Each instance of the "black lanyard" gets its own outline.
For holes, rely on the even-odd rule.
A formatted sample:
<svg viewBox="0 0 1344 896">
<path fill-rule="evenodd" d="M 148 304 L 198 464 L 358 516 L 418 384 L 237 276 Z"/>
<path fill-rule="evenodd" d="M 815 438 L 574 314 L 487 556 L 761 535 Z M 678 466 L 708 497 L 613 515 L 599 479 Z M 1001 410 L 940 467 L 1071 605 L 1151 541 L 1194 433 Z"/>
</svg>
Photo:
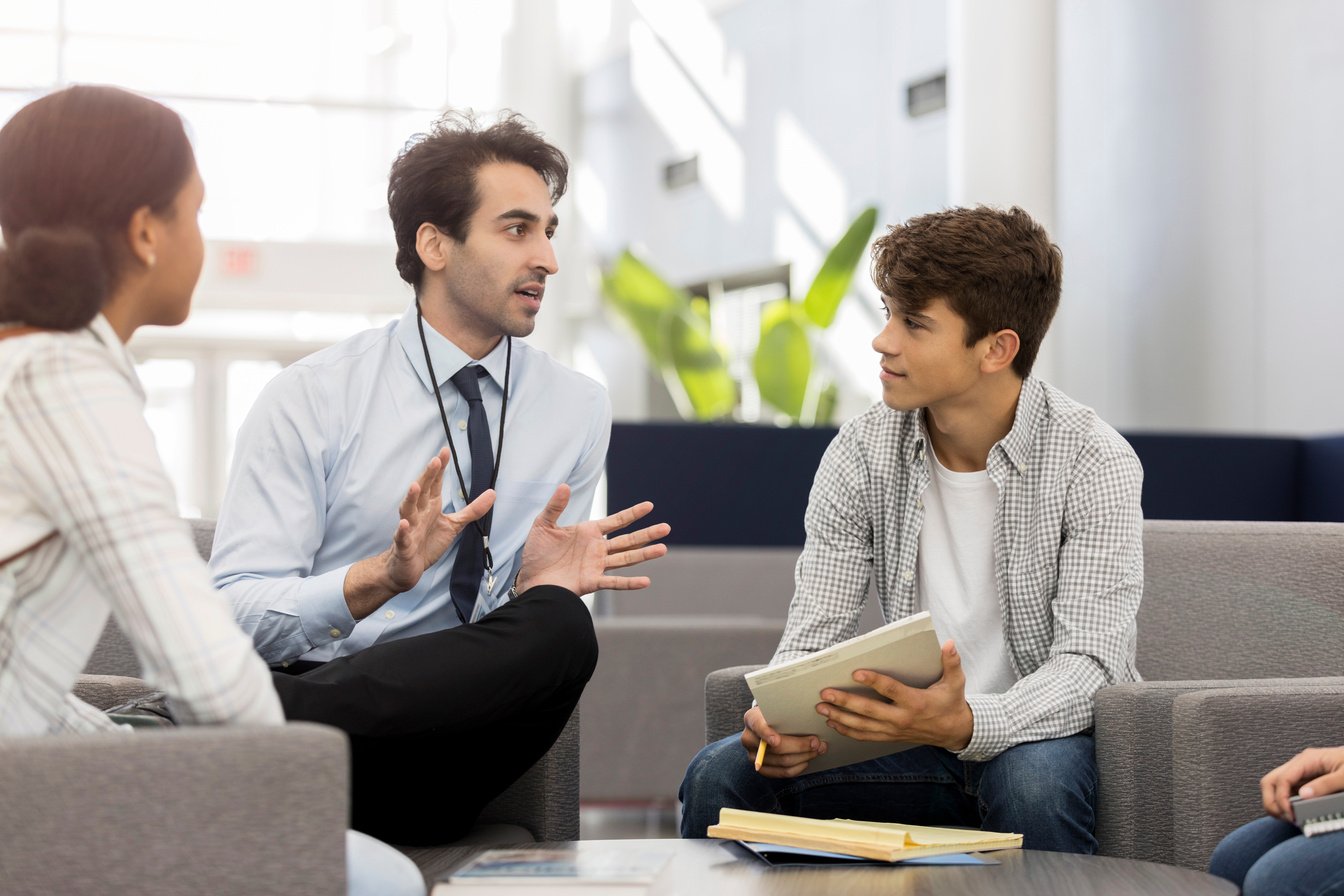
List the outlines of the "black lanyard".
<svg viewBox="0 0 1344 896">
<path fill-rule="evenodd" d="M 444 430 L 463 500 L 466 501 L 469 495 L 452 436 L 441 393 L 434 370 L 427 342 L 418 294 L 416 300 L 418 329 L 430 380 L 435 394 Z M 497 481 L 503 447 L 506 414 L 508 405 L 512 347 L 511 337 L 506 335 L 506 363 L 498 438 L 489 487 L 493 490 Z M 473 523 L 482 537 L 483 564 L 487 580 L 487 596 L 492 592 L 495 579 L 493 559 L 489 545 L 490 532 L 492 528 L 493 516 L 492 511 Z"/>
</svg>

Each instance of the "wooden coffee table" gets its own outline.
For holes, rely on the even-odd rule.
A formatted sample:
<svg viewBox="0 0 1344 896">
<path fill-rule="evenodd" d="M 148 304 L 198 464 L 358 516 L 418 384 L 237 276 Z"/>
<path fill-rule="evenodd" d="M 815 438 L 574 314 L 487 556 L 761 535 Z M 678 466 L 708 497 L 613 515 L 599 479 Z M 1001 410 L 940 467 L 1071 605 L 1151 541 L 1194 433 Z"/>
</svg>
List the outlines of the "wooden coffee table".
<svg viewBox="0 0 1344 896">
<path fill-rule="evenodd" d="M 664 874 L 671 881 L 659 880 L 658 892 L 686 896 L 821 896 L 832 894 L 855 896 L 958 896 L 965 894 L 1022 894 L 1026 896 L 1152 896 L 1156 894 L 1181 894 L 1185 896 L 1237 896 L 1235 885 L 1204 873 L 1160 864 L 1115 858 L 1020 850 L 988 853 L 1001 864 L 982 866 L 887 866 L 771 868 L 730 843 L 714 840 L 632 840 L 599 840 L 534 844 L 539 847 L 582 850 L 594 847 L 666 848 L 673 856 Z M 455 867 L 486 847 L 467 845 L 444 855 L 444 870 Z M 544 896 L 545 886 L 537 887 L 538 896 Z"/>
</svg>

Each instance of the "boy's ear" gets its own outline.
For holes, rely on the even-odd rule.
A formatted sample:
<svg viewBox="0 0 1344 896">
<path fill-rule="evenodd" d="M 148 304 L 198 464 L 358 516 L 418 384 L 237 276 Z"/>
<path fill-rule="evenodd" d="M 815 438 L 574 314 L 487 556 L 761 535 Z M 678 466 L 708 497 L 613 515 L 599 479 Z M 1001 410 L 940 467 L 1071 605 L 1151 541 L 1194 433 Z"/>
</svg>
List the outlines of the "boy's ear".
<svg viewBox="0 0 1344 896">
<path fill-rule="evenodd" d="M 427 269 L 433 271 L 442 271 L 447 267 L 449 255 L 451 250 L 449 237 L 432 224 L 426 222 L 420 225 L 416 233 L 416 248 L 418 256 Z"/>
<path fill-rule="evenodd" d="M 995 373 L 1010 366 L 1020 350 L 1021 345 L 1019 335 L 1011 329 L 1003 329 L 986 338 L 990 340 L 987 352 L 982 359 L 981 368 L 984 373 Z"/>
</svg>

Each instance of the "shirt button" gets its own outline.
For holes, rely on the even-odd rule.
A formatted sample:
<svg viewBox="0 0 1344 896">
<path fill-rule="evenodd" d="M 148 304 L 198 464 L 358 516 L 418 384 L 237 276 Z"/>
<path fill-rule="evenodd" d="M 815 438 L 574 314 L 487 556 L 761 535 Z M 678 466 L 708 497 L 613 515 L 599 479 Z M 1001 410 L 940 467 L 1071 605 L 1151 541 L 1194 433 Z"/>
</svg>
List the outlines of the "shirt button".
<svg viewBox="0 0 1344 896">
<path fill-rule="evenodd" d="M 902 579 L 906 582 L 911 582 L 914 577 L 914 572 L 910 570 L 906 570 L 902 572 Z"/>
<path fill-rule="evenodd" d="M 465 492 L 459 488 L 458 493 L 460 499 L 465 500 L 466 498 Z"/>
<path fill-rule="evenodd" d="M 395 611 L 391 610 L 387 610 L 384 614 L 385 618 L 389 620 L 393 619 L 396 615 Z"/>
<path fill-rule="evenodd" d="M 921 510 L 924 509 L 924 505 L 922 499 L 916 501 L 916 507 Z"/>
<path fill-rule="evenodd" d="M 458 426 L 459 430 L 466 430 L 468 425 L 467 420 L 458 420 Z"/>
<path fill-rule="evenodd" d="M 1017 470 L 1020 474 L 1025 474 L 1027 470 L 1027 464 L 1018 465 Z"/>
<path fill-rule="evenodd" d="M 341 631 L 334 627 L 330 629 L 330 635 L 334 638 L 341 637 Z"/>
</svg>

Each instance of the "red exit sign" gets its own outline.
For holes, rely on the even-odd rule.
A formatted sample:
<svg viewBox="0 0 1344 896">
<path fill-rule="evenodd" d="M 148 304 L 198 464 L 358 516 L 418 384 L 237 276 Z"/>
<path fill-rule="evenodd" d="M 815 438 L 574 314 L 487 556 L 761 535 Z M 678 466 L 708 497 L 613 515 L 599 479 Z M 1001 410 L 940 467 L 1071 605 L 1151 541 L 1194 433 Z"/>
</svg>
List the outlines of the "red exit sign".
<svg viewBox="0 0 1344 896">
<path fill-rule="evenodd" d="M 254 248 L 249 246 L 233 246 L 224 250 L 223 261 L 223 272 L 229 276 L 246 276 L 255 273 L 256 265 L 256 252 Z"/>
</svg>

